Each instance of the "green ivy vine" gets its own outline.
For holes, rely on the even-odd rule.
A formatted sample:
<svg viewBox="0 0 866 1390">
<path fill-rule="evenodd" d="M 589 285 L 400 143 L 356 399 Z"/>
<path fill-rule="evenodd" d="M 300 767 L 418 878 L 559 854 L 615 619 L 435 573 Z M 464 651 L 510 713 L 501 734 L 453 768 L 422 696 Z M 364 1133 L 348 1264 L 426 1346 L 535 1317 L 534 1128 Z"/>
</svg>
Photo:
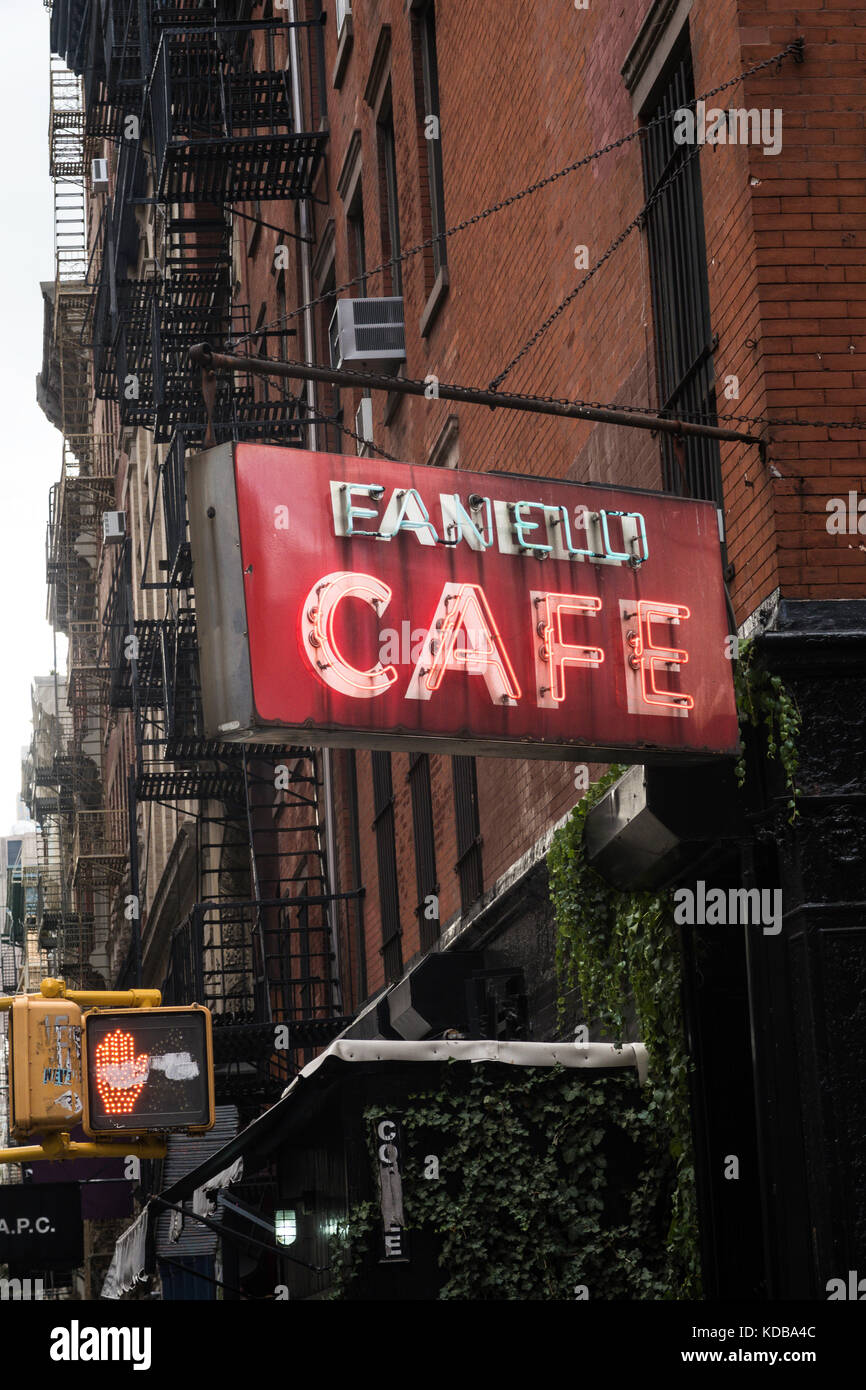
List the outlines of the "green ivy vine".
<svg viewBox="0 0 866 1390">
<path fill-rule="evenodd" d="M 653 1113 L 631 1067 L 602 1073 L 563 1068 L 531 1068 L 449 1063 L 439 1086 L 410 1097 L 401 1110 L 403 1134 L 403 1202 L 410 1239 L 432 1238 L 441 1275 L 439 1300 L 657 1299 L 671 1296 L 671 1270 L 666 1235 L 669 1213 L 663 1195 L 669 1184 L 670 1157 L 655 1143 Z M 365 1297 L 364 1267 L 375 1255 L 376 1203 L 359 1203 L 331 1245 L 331 1299 Z M 372 1134 L 374 1120 L 394 1111 L 371 1106 L 364 1114 Z M 438 1173 L 430 1176 L 428 1156 L 438 1158 Z M 375 1183 L 374 1149 L 371 1144 L 371 1182 Z"/>
<path fill-rule="evenodd" d="M 741 725 L 748 723 L 757 728 L 763 722 L 767 732 L 766 752 L 769 758 L 778 758 L 784 772 L 786 789 L 789 795 L 787 806 L 790 824 L 798 817 L 796 775 L 799 764 L 797 742 L 801 728 L 801 715 L 796 702 L 786 689 L 780 677 L 772 674 L 758 660 L 754 638 L 740 642 L 738 659 L 734 665 L 734 682 L 737 706 Z M 742 788 L 746 777 L 745 751 L 741 750 L 735 769 L 738 785 Z"/>
<path fill-rule="evenodd" d="M 688 1086 L 690 1064 L 686 1048 L 681 999 L 681 961 L 671 893 L 618 890 L 600 877 L 587 861 L 584 843 L 585 815 L 626 769 L 615 765 L 588 792 L 553 838 L 547 861 L 557 934 L 556 965 L 559 984 L 559 1023 L 562 1028 L 568 994 L 578 989 L 587 1026 L 594 1022 L 601 1036 L 620 1043 L 629 1032 L 647 1046 L 651 1064 L 642 1114 L 660 1161 L 656 1172 L 666 1174 L 667 1191 L 658 1195 L 669 1203 L 670 1220 L 666 1234 L 665 1295 L 672 1298 L 700 1297 L 698 1231 Z"/>
</svg>

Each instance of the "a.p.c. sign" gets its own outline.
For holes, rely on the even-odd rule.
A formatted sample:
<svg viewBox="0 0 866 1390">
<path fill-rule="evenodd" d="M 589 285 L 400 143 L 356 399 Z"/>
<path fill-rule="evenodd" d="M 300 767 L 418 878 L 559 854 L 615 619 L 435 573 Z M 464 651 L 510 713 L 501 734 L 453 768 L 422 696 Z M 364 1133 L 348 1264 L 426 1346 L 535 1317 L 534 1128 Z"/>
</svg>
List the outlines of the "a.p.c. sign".
<svg viewBox="0 0 866 1390">
<path fill-rule="evenodd" d="M 738 740 L 716 510 L 712 504 L 660 494 L 517 475 L 455 471 L 251 444 L 223 445 L 190 459 L 187 479 L 206 736 L 215 740 L 422 749 L 552 758 L 592 756 L 630 760 L 734 753 Z"/>
</svg>

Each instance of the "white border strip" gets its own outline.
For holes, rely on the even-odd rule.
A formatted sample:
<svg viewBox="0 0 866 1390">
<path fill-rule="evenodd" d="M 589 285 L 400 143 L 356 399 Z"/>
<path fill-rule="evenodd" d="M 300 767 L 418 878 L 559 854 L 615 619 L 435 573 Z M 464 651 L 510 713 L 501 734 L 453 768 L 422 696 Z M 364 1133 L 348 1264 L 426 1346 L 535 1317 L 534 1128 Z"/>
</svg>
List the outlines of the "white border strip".
<svg viewBox="0 0 866 1390">
<path fill-rule="evenodd" d="M 450 1061 L 495 1062 L 520 1066 L 551 1067 L 558 1064 L 566 1067 L 595 1069 L 636 1067 L 640 1085 L 645 1082 L 648 1072 L 648 1053 L 643 1043 L 626 1043 L 620 1046 L 606 1043 L 590 1043 L 586 1044 L 481 1040 L 431 1040 L 411 1041 L 336 1039 L 322 1054 L 307 1065 L 282 1093 L 282 1099 L 290 1096 L 303 1080 L 310 1078 L 327 1059 L 334 1058 L 344 1062 L 446 1062 Z"/>
</svg>

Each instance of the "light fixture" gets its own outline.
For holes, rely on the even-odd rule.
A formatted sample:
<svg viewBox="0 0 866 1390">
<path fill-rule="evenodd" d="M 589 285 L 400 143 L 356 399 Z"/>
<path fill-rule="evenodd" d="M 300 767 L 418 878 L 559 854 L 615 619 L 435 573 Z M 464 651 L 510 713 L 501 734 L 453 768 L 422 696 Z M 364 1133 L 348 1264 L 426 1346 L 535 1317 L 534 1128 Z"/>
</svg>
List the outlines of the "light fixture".
<svg viewBox="0 0 866 1390">
<path fill-rule="evenodd" d="M 296 1213 L 294 1209 L 287 1209 L 275 1211 L 274 1222 L 275 1241 L 280 1245 L 285 1246 L 293 1245 L 297 1237 L 297 1224 Z"/>
</svg>

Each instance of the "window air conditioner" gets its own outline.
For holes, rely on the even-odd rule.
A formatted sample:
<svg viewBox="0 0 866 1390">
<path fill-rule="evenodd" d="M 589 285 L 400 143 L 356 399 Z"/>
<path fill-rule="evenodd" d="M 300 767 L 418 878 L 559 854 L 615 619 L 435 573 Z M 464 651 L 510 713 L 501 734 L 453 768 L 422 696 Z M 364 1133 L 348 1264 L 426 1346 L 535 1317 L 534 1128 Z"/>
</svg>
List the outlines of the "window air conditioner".
<svg viewBox="0 0 866 1390">
<path fill-rule="evenodd" d="M 332 366 L 338 369 L 345 365 L 351 368 L 362 369 L 368 364 L 374 371 L 389 366 L 395 367 L 406 360 L 403 297 L 338 299 L 331 321 L 329 332 Z"/>
<path fill-rule="evenodd" d="M 336 0 L 336 26 L 338 39 L 341 34 L 347 19 L 351 18 L 352 10 L 351 0 Z"/>
<path fill-rule="evenodd" d="M 126 535 L 125 522 L 125 511 L 108 511 L 102 513 L 103 543 L 112 543 L 124 540 Z"/>
<path fill-rule="evenodd" d="M 356 444 L 358 454 L 364 456 L 369 455 L 369 447 L 373 442 L 372 397 L 366 397 L 361 400 L 355 415 L 355 433 L 358 437 Z"/>
<path fill-rule="evenodd" d="M 94 158 L 91 162 L 91 193 L 107 193 L 109 188 L 108 161 L 104 158 Z"/>
</svg>

